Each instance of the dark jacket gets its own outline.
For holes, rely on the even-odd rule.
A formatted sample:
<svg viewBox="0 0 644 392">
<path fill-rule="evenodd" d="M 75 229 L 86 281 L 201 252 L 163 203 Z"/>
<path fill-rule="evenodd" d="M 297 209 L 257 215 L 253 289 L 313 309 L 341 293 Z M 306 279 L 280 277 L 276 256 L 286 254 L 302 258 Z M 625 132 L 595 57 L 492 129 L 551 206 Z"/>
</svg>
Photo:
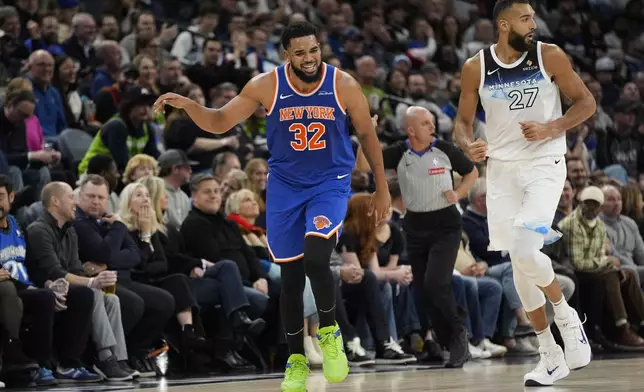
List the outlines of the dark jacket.
<svg viewBox="0 0 644 392">
<path fill-rule="evenodd" d="M 47 280 L 56 280 L 64 277 L 69 273 L 83 277 L 84 273 L 78 254 L 78 239 L 75 231 L 70 222 L 59 228 L 56 220 L 49 212 L 45 212 L 43 216 L 29 226 L 27 230 L 27 248 L 26 265 L 33 282 L 41 288 Z"/>
<path fill-rule="evenodd" d="M 160 238 L 168 263 L 168 270 L 170 274 L 180 273 L 181 274 L 190 275 L 191 271 L 196 267 L 203 268 L 203 264 L 201 259 L 188 255 L 183 239 L 179 231 L 172 227 L 168 226 L 166 234 L 160 233 L 159 239 Z"/>
<path fill-rule="evenodd" d="M 165 253 L 163 249 L 161 238 L 162 234 L 157 232 L 152 235 L 150 243 L 144 242 L 140 240 L 140 232 L 137 230 L 129 232 L 131 239 L 137 244 L 141 262 L 131 273 L 132 279 L 144 283 L 153 283 L 158 279 L 168 275 L 168 265 Z"/>
<path fill-rule="evenodd" d="M 141 263 L 141 259 L 138 246 L 131 237 L 126 226 L 121 222 L 117 221 L 112 224 L 106 221 L 95 219 L 87 215 L 79 208 L 76 209 L 76 218 L 73 222 L 73 226 L 77 234 L 79 242 L 79 257 L 82 262 L 92 261 L 97 263 L 106 264 L 110 270 L 118 271 L 119 277 L 129 277 L 131 270 L 135 268 Z"/>
<path fill-rule="evenodd" d="M 4 114 L 4 107 L 0 107 L 0 149 L 6 156 L 8 164 L 22 169 L 26 169 L 29 163 L 28 158 L 28 151 L 25 126 L 24 121 L 18 125 L 11 123 Z"/>
<path fill-rule="evenodd" d="M 220 212 L 216 214 L 207 214 L 194 207 L 183 223 L 180 230 L 189 255 L 198 258 L 202 258 L 215 263 L 220 260 L 228 259 L 235 262 L 238 266 L 243 281 L 246 286 L 250 286 L 260 278 L 266 278 L 266 274 L 260 268 L 259 260 L 253 251 L 245 242 L 236 224 L 228 219 Z"/>
<path fill-rule="evenodd" d="M 470 249 L 474 257 L 479 260 L 485 262 L 490 266 L 496 265 L 510 260 L 508 255 L 504 256 L 498 251 L 489 251 L 488 248 L 490 242 L 487 218 L 477 214 L 468 208 L 463 214 L 463 229 L 469 237 L 470 243 Z"/>
</svg>

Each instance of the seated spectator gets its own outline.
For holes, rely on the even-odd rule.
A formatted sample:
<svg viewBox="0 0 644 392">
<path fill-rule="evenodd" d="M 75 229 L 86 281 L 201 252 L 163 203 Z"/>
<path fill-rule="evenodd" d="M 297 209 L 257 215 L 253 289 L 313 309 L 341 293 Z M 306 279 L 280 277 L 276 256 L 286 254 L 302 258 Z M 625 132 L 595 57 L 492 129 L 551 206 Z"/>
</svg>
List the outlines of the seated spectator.
<svg viewBox="0 0 644 392">
<path fill-rule="evenodd" d="M 192 291 L 188 276 L 181 274 L 168 274 L 168 265 L 161 238 L 163 228 L 158 220 L 153 208 L 147 188 L 142 183 L 131 183 L 125 187 L 121 194 L 121 203 L 119 214 L 129 231 L 130 236 L 138 246 L 140 263 L 130 270 L 133 281 L 158 287 L 170 293 L 172 297 L 169 302 L 172 306 L 164 305 L 174 309 L 175 316 L 180 328 L 180 339 L 177 345 L 185 362 L 189 357 L 191 350 L 203 346 L 205 341 L 203 327 L 200 320 L 197 303 Z M 129 283 L 125 283 L 126 289 Z"/>
<path fill-rule="evenodd" d="M 153 95 L 161 95 L 157 82 L 157 70 L 154 58 L 146 55 L 140 54 L 133 59 L 132 63 L 138 72 L 138 77 L 135 83 L 140 86 L 149 90 Z"/>
<path fill-rule="evenodd" d="M 91 87 L 90 96 L 93 98 L 102 88 L 112 86 L 118 79 L 121 66 L 121 48 L 117 42 L 113 41 L 102 41 L 96 48 L 96 54 L 97 58 L 102 65 L 95 70 Z"/>
<path fill-rule="evenodd" d="M 222 182 L 221 187 L 222 199 L 222 203 L 226 204 L 225 203 L 230 195 L 231 194 L 238 191 L 242 189 L 250 189 L 250 183 L 247 174 L 243 171 L 239 169 L 232 169 L 226 176 Z"/>
<path fill-rule="evenodd" d="M 164 224 L 166 220 L 165 215 L 169 206 L 165 182 L 157 177 L 148 176 L 139 180 L 149 191 L 154 212 L 164 229 L 159 232 L 161 241 L 168 260 L 168 269 L 170 273 L 180 273 L 191 277 L 190 282 L 196 299 L 203 312 L 217 305 L 221 305 L 234 331 L 238 333 L 249 333 L 253 335 L 258 335 L 264 330 L 265 322 L 262 318 L 251 319 L 248 312 L 257 315 L 262 313 L 265 309 L 251 309 L 245 294 L 238 267 L 233 261 L 221 260 L 216 263 L 188 256 L 182 239 L 178 229 Z"/>
<path fill-rule="evenodd" d="M 137 181 L 141 178 L 152 175 L 158 175 L 158 163 L 156 159 L 146 154 L 140 153 L 142 154 L 137 154 L 130 158 L 123 174 L 123 183 L 126 185 Z"/>
<path fill-rule="evenodd" d="M 495 334 L 503 292 L 503 288 L 498 280 L 485 275 L 485 267 L 483 263 L 477 263 L 469 248 L 469 239 L 466 233 L 463 233 L 463 238 L 460 245 L 455 267 L 463 280 L 468 314 L 468 323 L 471 336 L 469 349 L 473 358 L 495 357 L 502 356 L 508 351 L 506 347 L 494 344 L 491 340 Z"/>
<path fill-rule="evenodd" d="M 570 180 L 566 178 L 564 186 L 555 215 L 553 222 L 553 226 L 555 226 L 563 219 L 571 214 L 573 210 L 573 204 L 574 192 Z"/>
<path fill-rule="evenodd" d="M 100 123 L 94 121 L 95 113 L 89 113 L 89 105 L 82 101 L 77 79 L 78 73 L 73 58 L 66 56 L 61 56 L 56 58 L 52 85 L 57 88 L 61 95 L 65 117 L 69 128 L 80 129 L 96 129 L 100 127 Z"/>
<path fill-rule="evenodd" d="M 117 212 L 121 201 L 115 191 L 118 186 L 119 179 L 121 176 L 112 157 L 108 155 L 96 155 L 90 159 L 87 167 L 87 171 L 76 184 L 79 185 L 84 181 L 85 176 L 93 174 L 103 177 L 106 181 L 109 187 L 108 192 L 109 190 L 108 204 L 105 212 L 108 214 L 113 214 Z M 76 188 L 74 192 L 77 200 L 79 195 L 80 188 Z"/>
<path fill-rule="evenodd" d="M 276 264 L 270 261 L 271 257 L 265 230 L 255 225 L 255 221 L 259 215 L 259 205 L 256 194 L 248 189 L 243 189 L 231 194 L 225 202 L 225 213 L 228 219 L 236 224 L 247 245 L 253 250 L 261 265 L 271 279 L 281 282 L 281 268 Z M 316 339 L 310 338 L 315 335 L 319 327 L 316 305 L 309 278 L 305 277 L 306 281 L 304 292 L 304 308 L 305 328 L 304 334 L 305 338 L 305 354 L 312 365 L 319 365 L 323 362 L 317 350 L 319 346 Z"/>
<path fill-rule="evenodd" d="M 398 363 L 403 364 L 415 362 L 416 358 L 412 355 L 405 353 L 392 335 L 396 329 L 392 300 L 390 296 L 383 295 L 383 292 L 392 292 L 388 282 L 397 283 L 407 287 L 412 281 L 411 269 L 407 266 L 398 267 L 390 270 L 381 268 L 378 262 L 376 231 L 376 227 L 368 216 L 369 194 L 356 194 L 350 199 L 344 224 L 344 228 L 337 245 L 336 250 L 341 256 L 345 266 L 349 266 L 356 270 L 356 284 L 363 279 L 367 281 L 376 278 L 372 284 L 377 288 L 377 297 L 382 299 L 372 306 L 380 306 L 384 314 L 382 320 L 373 320 L 373 315 L 367 319 L 371 334 L 376 344 L 376 363 Z M 342 286 L 343 297 L 347 303 L 348 312 L 351 322 L 354 326 L 359 316 L 364 315 L 365 285 L 346 284 Z M 384 321 L 384 325 L 373 325 L 375 321 Z M 387 308 L 392 310 L 391 314 L 387 313 Z M 374 291 L 369 291 L 369 295 L 374 295 Z"/>
<path fill-rule="evenodd" d="M 62 97 L 57 88 L 52 85 L 54 66 L 54 59 L 51 54 L 43 50 L 37 50 L 31 54 L 28 61 L 29 67 L 29 75 L 33 85 L 33 89 L 36 100 L 35 114 L 39 119 L 43 129 L 43 133 L 46 140 L 53 140 L 68 126 L 64 110 Z"/>
<path fill-rule="evenodd" d="M 192 172 L 192 167 L 198 162 L 189 160 L 185 153 L 180 150 L 168 150 L 159 157 L 158 165 L 160 170 L 158 175 L 165 181 L 165 187 L 169 208 L 165 209 L 165 213 L 167 218 L 167 226 L 179 231 L 181 225 L 190 212 L 191 204 L 189 196 L 180 188 L 189 182 Z"/>
<path fill-rule="evenodd" d="M 178 34 L 172 46 L 171 54 L 179 59 L 184 66 L 189 66 L 202 61 L 202 49 L 205 43 L 205 39 L 214 38 L 214 30 L 219 21 L 219 17 L 218 8 L 213 4 L 206 3 L 201 5 L 197 17 L 197 24 L 191 26 L 186 30 Z"/>
<path fill-rule="evenodd" d="M 27 185 L 34 187 L 38 196 L 45 185 L 52 180 L 48 165 L 58 163 L 61 157 L 60 152 L 42 149 L 38 151 L 29 152 L 25 127 L 25 120 L 33 115 L 36 104 L 36 98 L 31 91 L 22 89 L 10 92 L 5 98 L 0 116 L 0 149 L 6 157 L 9 165 L 9 174 L 16 193 L 20 191 Z"/>
<path fill-rule="evenodd" d="M 115 284 L 115 278 L 108 273 L 99 279 L 91 280 L 82 276 L 83 270 L 78 255 L 78 240 L 75 232 L 70 223 L 74 216 L 76 204 L 71 187 L 67 184 L 53 181 L 43 189 L 42 201 L 46 210 L 45 215 L 27 228 L 27 249 L 26 266 L 36 285 L 51 289 L 55 295 L 56 310 L 65 312 L 60 320 L 67 341 L 63 344 L 58 343 L 60 364 L 55 373 L 55 377 L 61 381 L 100 382 L 103 377 L 84 368 L 80 360 L 86 349 L 90 333 L 95 343 L 99 348 L 106 348 L 110 346 L 101 346 L 96 337 L 97 330 L 110 324 L 103 306 L 102 310 L 104 318 L 95 320 L 95 296 L 93 288 L 101 288 L 104 282 L 106 287 Z M 120 376 L 125 370 L 114 369 Z M 34 300 L 45 301 L 44 297 Z"/>
<path fill-rule="evenodd" d="M 96 38 L 96 23 L 92 15 L 85 13 L 76 13 L 71 21 L 72 35 L 62 45 L 65 54 L 75 59 L 79 65 L 79 71 L 84 72 L 91 71 L 97 64 L 96 52 L 92 44 Z"/>
<path fill-rule="evenodd" d="M 232 152 L 224 152 L 216 155 L 212 162 L 212 174 L 220 185 L 226 177 L 229 172 L 234 169 L 241 169 L 241 163 L 237 155 Z"/>
<path fill-rule="evenodd" d="M 112 155 L 120 172 L 124 171 L 130 158 L 137 154 L 144 153 L 155 158 L 159 156 L 156 139 L 150 117 L 151 111 L 151 106 L 154 102 L 155 96 L 151 95 L 147 89 L 132 85 L 125 93 L 125 100 L 121 106 L 119 115 L 114 117 L 104 124 L 95 137 L 89 149 L 79 165 L 79 175 L 86 171 L 89 160 L 95 155 Z"/>
<path fill-rule="evenodd" d="M 95 119 L 98 123 L 103 124 L 110 120 L 114 115 L 118 113 L 118 109 L 124 99 L 124 93 L 128 88 L 129 86 L 134 85 L 139 76 L 138 69 L 133 66 L 132 64 L 123 67 L 116 83 L 111 86 L 101 89 L 96 95 L 93 100 L 96 108 Z"/>
<path fill-rule="evenodd" d="M 263 158 L 256 158 L 249 161 L 245 167 L 245 171 L 249 180 L 250 188 L 257 196 L 260 209 L 260 214 L 257 219 L 257 225 L 264 228 L 266 227 L 266 213 L 265 209 L 266 201 L 266 188 L 268 176 L 268 163 Z"/>
<path fill-rule="evenodd" d="M 4 330 L 3 338 L 0 344 L 2 351 L 2 379 L 8 381 L 25 372 L 31 372 L 29 379 L 36 386 L 45 386 L 54 385 L 58 382 L 47 368 L 40 368 L 37 362 L 25 355 L 25 349 L 33 348 L 32 341 L 22 343 L 20 335 L 23 314 L 31 314 L 34 310 L 53 318 L 54 311 L 53 292 L 47 289 L 36 289 L 30 280 L 25 265 L 26 245 L 24 232 L 13 217 L 9 213 L 14 197 L 11 184 L 6 176 L 0 174 L 0 252 L 0 322 Z M 32 297 L 50 298 L 49 307 L 45 306 L 34 309 L 31 301 L 22 302 L 20 295 L 27 291 L 33 292 Z M 51 360 L 51 344 L 41 347 L 37 347 L 34 358 L 43 361 L 43 366 L 47 365 L 47 361 Z M 49 335 L 54 331 L 49 330 Z"/>
<path fill-rule="evenodd" d="M 232 260 L 238 265 L 246 293 L 253 307 L 267 307 L 264 318 L 268 321 L 268 326 L 276 326 L 278 321 L 277 307 L 281 285 L 268 277 L 267 273 L 261 268 L 259 260 L 250 247 L 246 244 L 235 223 L 228 221 L 221 210 L 221 194 L 219 183 L 212 175 L 201 174 L 194 177 L 191 183 L 191 191 L 193 199 L 193 207 L 181 227 L 181 234 L 189 255 L 193 257 L 206 259 L 216 264 L 219 260 Z M 275 320 L 275 324 L 270 323 Z"/>
<path fill-rule="evenodd" d="M 618 189 L 611 185 L 607 185 L 602 188 L 604 195 L 604 199 L 602 204 L 601 219 L 605 225 L 613 256 L 617 257 L 620 263 L 621 269 L 632 269 L 636 271 L 639 283 L 644 282 L 644 242 L 639 232 L 637 223 L 631 218 L 622 214 L 622 200 L 621 195 Z"/>
<path fill-rule="evenodd" d="M 622 214 L 634 220 L 638 227 L 640 235 L 641 237 L 644 232 L 644 203 L 642 195 L 642 191 L 638 184 L 628 184 L 621 188 L 622 206 Z"/>
<path fill-rule="evenodd" d="M 165 140 L 167 149 L 176 149 L 184 151 L 190 159 L 199 162 L 194 168 L 194 171 L 198 173 L 209 169 L 215 156 L 219 153 L 227 151 L 233 151 L 239 148 L 240 142 L 235 131 L 230 131 L 224 134 L 216 134 L 204 131 L 195 124 L 187 115 L 183 110 L 174 110 L 168 118 L 165 133 Z M 192 84 L 178 93 L 190 98 L 201 105 L 205 105 L 205 101 L 203 93 L 198 85 Z"/>
<path fill-rule="evenodd" d="M 573 189 L 574 194 L 573 203 L 573 207 L 575 207 L 577 202 L 576 197 L 579 192 L 587 186 L 589 185 L 589 177 L 590 173 L 587 171 L 586 167 L 581 159 L 576 157 L 571 157 L 566 159 L 567 171 L 567 177 L 571 184 Z"/>
<path fill-rule="evenodd" d="M 641 291 L 636 276 L 636 272 L 632 269 L 619 269 L 620 260 L 614 256 L 606 256 L 605 247 L 607 236 L 606 227 L 602 221 L 598 219 L 605 195 L 611 192 L 605 193 L 595 186 L 589 186 L 580 192 L 580 205 L 575 209 L 574 213 L 560 222 L 559 227 L 563 235 L 561 241 L 562 251 L 570 260 L 578 274 L 580 282 L 586 283 L 586 288 L 592 291 L 596 289 L 595 284 L 588 285 L 588 281 L 595 282 L 599 281 L 606 295 L 606 299 L 617 330 L 614 341 L 620 345 L 644 347 L 644 340 L 632 330 L 631 323 L 644 328 L 644 296 Z M 601 327 L 602 318 L 592 317 L 591 332 Z M 592 307 L 598 305 L 593 302 Z"/>
<path fill-rule="evenodd" d="M 28 152 L 42 151 L 44 147 L 44 138 L 42 128 L 39 120 L 36 115 L 33 115 L 25 120 L 26 137 Z M 8 84 L 6 93 L 7 95 L 14 91 L 22 89 L 32 91 L 33 93 L 33 87 L 29 79 L 19 77 L 12 79 L 10 83 Z"/>
<path fill-rule="evenodd" d="M 79 257 L 82 262 L 88 262 L 118 272 L 118 281 L 116 285 L 116 293 L 121 305 L 123 329 L 131 359 L 130 364 L 144 377 L 155 375 L 154 368 L 150 364 L 163 349 L 149 352 L 160 337 L 172 315 L 174 301 L 172 296 L 164 290 L 148 285 L 132 281 L 131 270 L 140 265 L 141 260 L 138 246 L 128 234 L 128 229 L 118 216 L 107 212 L 108 204 L 108 185 L 105 179 L 95 174 L 89 174 L 83 180 L 79 188 L 78 203 L 75 219 L 72 223 L 79 239 Z"/>
</svg>

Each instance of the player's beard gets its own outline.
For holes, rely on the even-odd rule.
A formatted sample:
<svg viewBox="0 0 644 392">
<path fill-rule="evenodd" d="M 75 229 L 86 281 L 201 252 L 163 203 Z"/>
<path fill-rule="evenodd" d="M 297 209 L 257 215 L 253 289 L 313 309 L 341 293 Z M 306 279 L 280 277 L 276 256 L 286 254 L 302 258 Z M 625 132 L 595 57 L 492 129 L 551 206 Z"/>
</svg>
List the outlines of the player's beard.
<svg viewBox="0 0 644 392">
<path fill-rule="evenodd" d="M 291 68 L 295 74 L 299 79 L 305 83 L 313 83 L 317 82 L 321 79 L 322 69 L 321 65 L 318 65 L 318 66 L 315 73 L 311 75 L 306 73 L 302 70 L 291 64 Z"/>
<path fill-rule="evenodd" d="M 521 53 L 525 52 L 531 49 L 534 45 L 533 40 L 528 40 L 526 35 L 533 34 L 534 36 L 534 32 L 529 33 L 524 36 L 519 34 L 513 30 L 510 30 L 508 38 L 508 45 L 518 52 Z"/>
</svg>

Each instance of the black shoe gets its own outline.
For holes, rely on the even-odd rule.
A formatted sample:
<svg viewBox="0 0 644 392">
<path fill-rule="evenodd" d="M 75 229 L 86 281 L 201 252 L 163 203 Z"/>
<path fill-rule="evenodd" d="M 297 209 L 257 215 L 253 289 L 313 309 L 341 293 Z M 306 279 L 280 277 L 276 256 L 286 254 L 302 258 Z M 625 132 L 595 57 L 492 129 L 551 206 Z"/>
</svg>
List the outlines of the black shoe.
<svg viewBox="0 0 644 392">
<path fill-rule="evenodd" d="M 116 357 L 112 356 L 104 361 L 99 361 L 93 366 L 93 370 L 98 374 L 108 381 L 128 381 L 133 379 L 132 374 L 125 371 L 117 361 Z"/>
<path fill-rule="evenodd" d="M 393 338 L 388 339 L 390 340 L 380 343 L 376 351 L 376 355 L 375 360 L 377 365 L 384 364 L 406 364 L 416 362 L 417 360 L 415 356 L 404 352 L 398 343 L 393 340 Z"/>
<path fill-rule="evenodd" d="M 446 368 L 460 368 L 471 358 L 469 350 L 469 343 L 467 335 L 467 331 L 465 328 L 461 328 L 461 330 L 454 334 L 450 342 L 449 347 L 450 357 L 448 361 L 445 365 Z"/>
<path fill-rule="evenodd" d="M 198 336 L 193 325 L 188 324 L 183 326 L 182 334 L 181 339 L 182 340 L 181 345 L 181 350 L 186 351 L 197 348 L 203 347 L 205 344 L 205 338 L 201 336 Z"/>
<path fill-rule="evenodd" d="M 136 378 L 140 377 L 140 373 L 138 371 L 131 368 L 126 360 L 121 360 L 123 361 L 118 361 L 118 362 L 120 366 L 125 372 L 129 374 L 134 378 Z"/>
<path fill-rule="evenodd" d="M 434 340 L 425 340 L 423 344 L 423 349 L 421 353 L 417 354 L 418 361 L 429 362 L 438 362 L 443 363 L 443 351 L 439 343 Z"/>
<path fill-rule="evenodd" d="M 228 351 L 224 353 L 216 356 L 215 355 L 214 360 L 222 364 L 226 367 L 231 370 L 251 370 L 256 368 L 250 363 L 243 358 L 235 351 Z"/>
<path fill-rule="evenodd" d="M 39 365 L 33 360 L 25 355 L 22 346 L 20 339 L 7 339 L 4 344 L 2 357 L 3 361 L 2 370 L 4 372 L 10 372 L 24 370 L 35 370 L 39 369 Z"/>
<path fill-rule="evenodd" d="M 248 333 L 254 336 L 258 336 L 262 333 L 264 329 L 266 324 L 264 319 L 260 318 L 253 320 L 249 318 L 246 312 L 239 310 L 241 311 L 236 311 L 231 315 L 233 330 L 244 333 Z"/>
<path fill-rule="evenodd" d="M 152 359 L 145 357 L 132 357 L 129 361 L 132 369 L 138 372 L 141 378 L 149 378 L 156 377 L 158 374 L 154 365 L 152 362 Z"/>
</svg>

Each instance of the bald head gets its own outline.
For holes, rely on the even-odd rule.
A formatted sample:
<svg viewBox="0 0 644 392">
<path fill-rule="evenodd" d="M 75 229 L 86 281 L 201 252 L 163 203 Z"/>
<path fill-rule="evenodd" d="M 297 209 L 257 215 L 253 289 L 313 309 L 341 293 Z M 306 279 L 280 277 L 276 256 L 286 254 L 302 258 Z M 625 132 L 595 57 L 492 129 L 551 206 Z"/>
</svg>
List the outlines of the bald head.
<svg viewBox="0 0 644 392">
<path fill-rule="evenodd" d="M 48 86 L 52 81 L 54 69 L 54 60 L 52 55 L 48 52 L 44 50 L 36 50 L 30 55 L 28 60 L 29 64 L 29 71 L 32 77 L 32 80 L 35 85 L 42 87 Z"/>
<path fill-rule="evenodd" d="M 68 184 L 61 182 L 51 182 L 44 187 L 41 195 L 41 199 L 45 208 L 49 209 L 53 204 L 53 198 L 62 199 L 64 194 L 66 190 L 70 190 L 71 188 Z"/>
<path fill-rule="evenodd" d="M 426 108 L 418 106 L 410 106 L 407 110 L 403 119 L 403 126 L 407 133 L 412 144 L 417 146 L 422 149 L 426 149 L 433 140 L 433 136 L 435 132 L 435 128 L 434 115 Z"/>
<path fill-rule="evenodd" d="M 604 203 L 602 206 L 602 213 L 607 216 L 615 218 L 621 215 L 622 209 L 622 200 L 620 191 L 614 186 L 610 185 L 606 185 L 601 188 L 604 194 Z"/>
</svg>

